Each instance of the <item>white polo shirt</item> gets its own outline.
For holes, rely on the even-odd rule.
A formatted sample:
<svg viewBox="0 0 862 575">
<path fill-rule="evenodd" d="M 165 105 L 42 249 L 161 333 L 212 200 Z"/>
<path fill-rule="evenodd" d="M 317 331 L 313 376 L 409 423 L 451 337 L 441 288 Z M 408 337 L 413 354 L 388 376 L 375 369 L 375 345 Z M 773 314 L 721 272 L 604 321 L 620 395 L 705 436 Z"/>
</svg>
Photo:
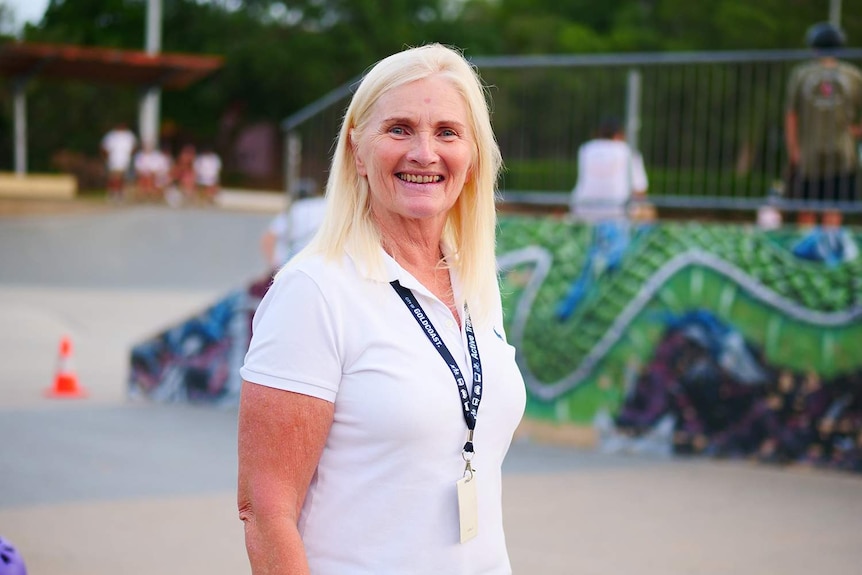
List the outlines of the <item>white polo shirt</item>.
<svg viewBox="0 0 862 575">
<path fill-rule="evenodd" d="M 240 374 L 246 381 L 318 397 L 335 403 L 334 422 L 304 504 L 299 527 L 314 575 L 508 575 L 511 571 L 503 532 L 500 467 L 525 407 L 525 384 L 515 363 L 515 349 L 506 342 L 499 299 L 490 325 L 474 326 L 485 382 L 474 438 L 479 517 L 477 538 L 460 544 L 456 484 L 465 471 L 461 453 L 467 430 L 454 376 L 389 282 L 372 279 L 346 255 L 341 265 L 314 257 L 292 264 L 278 274 L 254 316 L 252 341 Z M 385 254 L 386 274 L 411 290 L 465 374 L 472 373 L 464 331 L 456 323 L 447 307 L 391 258 Z"/>
</svg>

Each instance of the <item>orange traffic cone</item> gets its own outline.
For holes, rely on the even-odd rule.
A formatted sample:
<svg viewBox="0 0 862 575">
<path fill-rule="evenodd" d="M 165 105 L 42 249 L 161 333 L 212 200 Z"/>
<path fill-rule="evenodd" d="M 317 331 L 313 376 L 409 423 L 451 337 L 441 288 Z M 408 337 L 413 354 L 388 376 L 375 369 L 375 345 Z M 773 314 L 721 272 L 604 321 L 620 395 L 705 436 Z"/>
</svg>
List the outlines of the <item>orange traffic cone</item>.
<svg viewBox="0 0 862 575">
<path fill-rule="evenodd" d="M 71 365 L 72 345 L 69 337 L 64 336 L 61 340 L 60 344 L 58 365 L 53 387 L 46 391 L 46 395 L 50 397 L 79 398 L 87 395 L 86 391 L 79 386 L 77 377 L 74 372 Z"/>
</svg>

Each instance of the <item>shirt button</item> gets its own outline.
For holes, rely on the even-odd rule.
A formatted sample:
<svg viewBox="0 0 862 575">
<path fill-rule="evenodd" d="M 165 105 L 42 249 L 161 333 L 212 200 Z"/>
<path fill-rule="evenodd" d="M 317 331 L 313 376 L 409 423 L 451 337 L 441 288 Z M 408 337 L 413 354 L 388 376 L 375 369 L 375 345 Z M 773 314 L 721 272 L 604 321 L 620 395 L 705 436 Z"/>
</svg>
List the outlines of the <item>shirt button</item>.
<svg viewBox="0 0 862 575">
<path fill-rule="evenodd" d="M 447 320 L 446 325 L 448 329 L 453 330 L 455 329 L 455 323 L 454 321 L 450 319 L 451 320 Z"/>
</svg>

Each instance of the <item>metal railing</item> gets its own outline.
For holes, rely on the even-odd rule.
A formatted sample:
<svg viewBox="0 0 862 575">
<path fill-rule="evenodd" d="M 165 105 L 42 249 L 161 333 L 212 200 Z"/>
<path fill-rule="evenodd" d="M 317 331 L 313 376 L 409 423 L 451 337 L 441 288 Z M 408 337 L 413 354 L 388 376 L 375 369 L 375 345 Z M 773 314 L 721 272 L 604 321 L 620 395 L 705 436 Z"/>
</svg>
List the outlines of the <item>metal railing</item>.
<svg viewBox="0 0 862 575">
<path fill-rule="evenodd" d="M 479 57 L 473 59 L 490 91 L 493 122 L 506 167 L 499 185 L 504 201 L 542 205 L 566 205 L 577 176 L 577 148 L 592 136 L 600 117 L 612 114 L 624 120 L 628 141 L 642 152 L 648 173 L 650 202 L 658 206 L 704 209 L 755 209 L 769 198 L 787 211 L 809 208 L 810 204 L 773 196 L 786 176 L 787 162 L 783 131 L 786 85 L 793 66 L 812 57 L 808 50 L 780 51 L 664 53 Z M 293 189 L 299 179 L 324 184 L 334 138 L 358 77 L 283 121 L 283 128 L 292 140 L 286 157 L 286 188 Z M 835 53 L 841 60 L 862 63 L 862 49 L 847 49 Z M 840 202 L 830 205 L 862 213 L 862 206 Z"/>
</svg>

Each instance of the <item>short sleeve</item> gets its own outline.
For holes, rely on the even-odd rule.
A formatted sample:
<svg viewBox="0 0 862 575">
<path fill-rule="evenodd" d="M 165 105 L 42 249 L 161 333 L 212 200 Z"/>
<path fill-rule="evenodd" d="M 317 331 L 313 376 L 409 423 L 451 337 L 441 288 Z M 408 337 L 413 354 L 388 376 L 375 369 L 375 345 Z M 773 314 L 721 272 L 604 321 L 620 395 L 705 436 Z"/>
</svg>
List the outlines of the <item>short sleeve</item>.
<svg viewBox="0 0 862 575">
<path fill-rule="evenodd" d="M 648 188 L 648 181 L 643 159 L 642 154 L 635 152 L 632 155 L 632 190 L 637 192 L 641 191 L 645 192 Z"/>
<path fill-rule="evenodd" d="M 852 68 L 853 86 L 853 90 L 852 94 L 854 110 L 852 118 L 854 122 L 862 121 L 862 72 L 857 68 Z"/>
<path fill-rule="evenodd" d="M 342 363 L 337 340 L 338 328 L 322 292 L 314 280 L 303 272 L 295 269 L 286 269 L 278 274 L 254 315 L 250 345 L 240 372 L 243 379 L 249 382 L 303 394 L 334 402 L 341 381 Z"/>
<path fill-rule="evenodd" d="M 584 189 L 587 169 L 587 153 L 585 145 L 581 145 L 578 150 L 577 157 L 577 175 L 575 184 L 570 195 L 570 210 L 573 214 L 576 210 L 576 203 L 584 193 Z"/>
</svg>

